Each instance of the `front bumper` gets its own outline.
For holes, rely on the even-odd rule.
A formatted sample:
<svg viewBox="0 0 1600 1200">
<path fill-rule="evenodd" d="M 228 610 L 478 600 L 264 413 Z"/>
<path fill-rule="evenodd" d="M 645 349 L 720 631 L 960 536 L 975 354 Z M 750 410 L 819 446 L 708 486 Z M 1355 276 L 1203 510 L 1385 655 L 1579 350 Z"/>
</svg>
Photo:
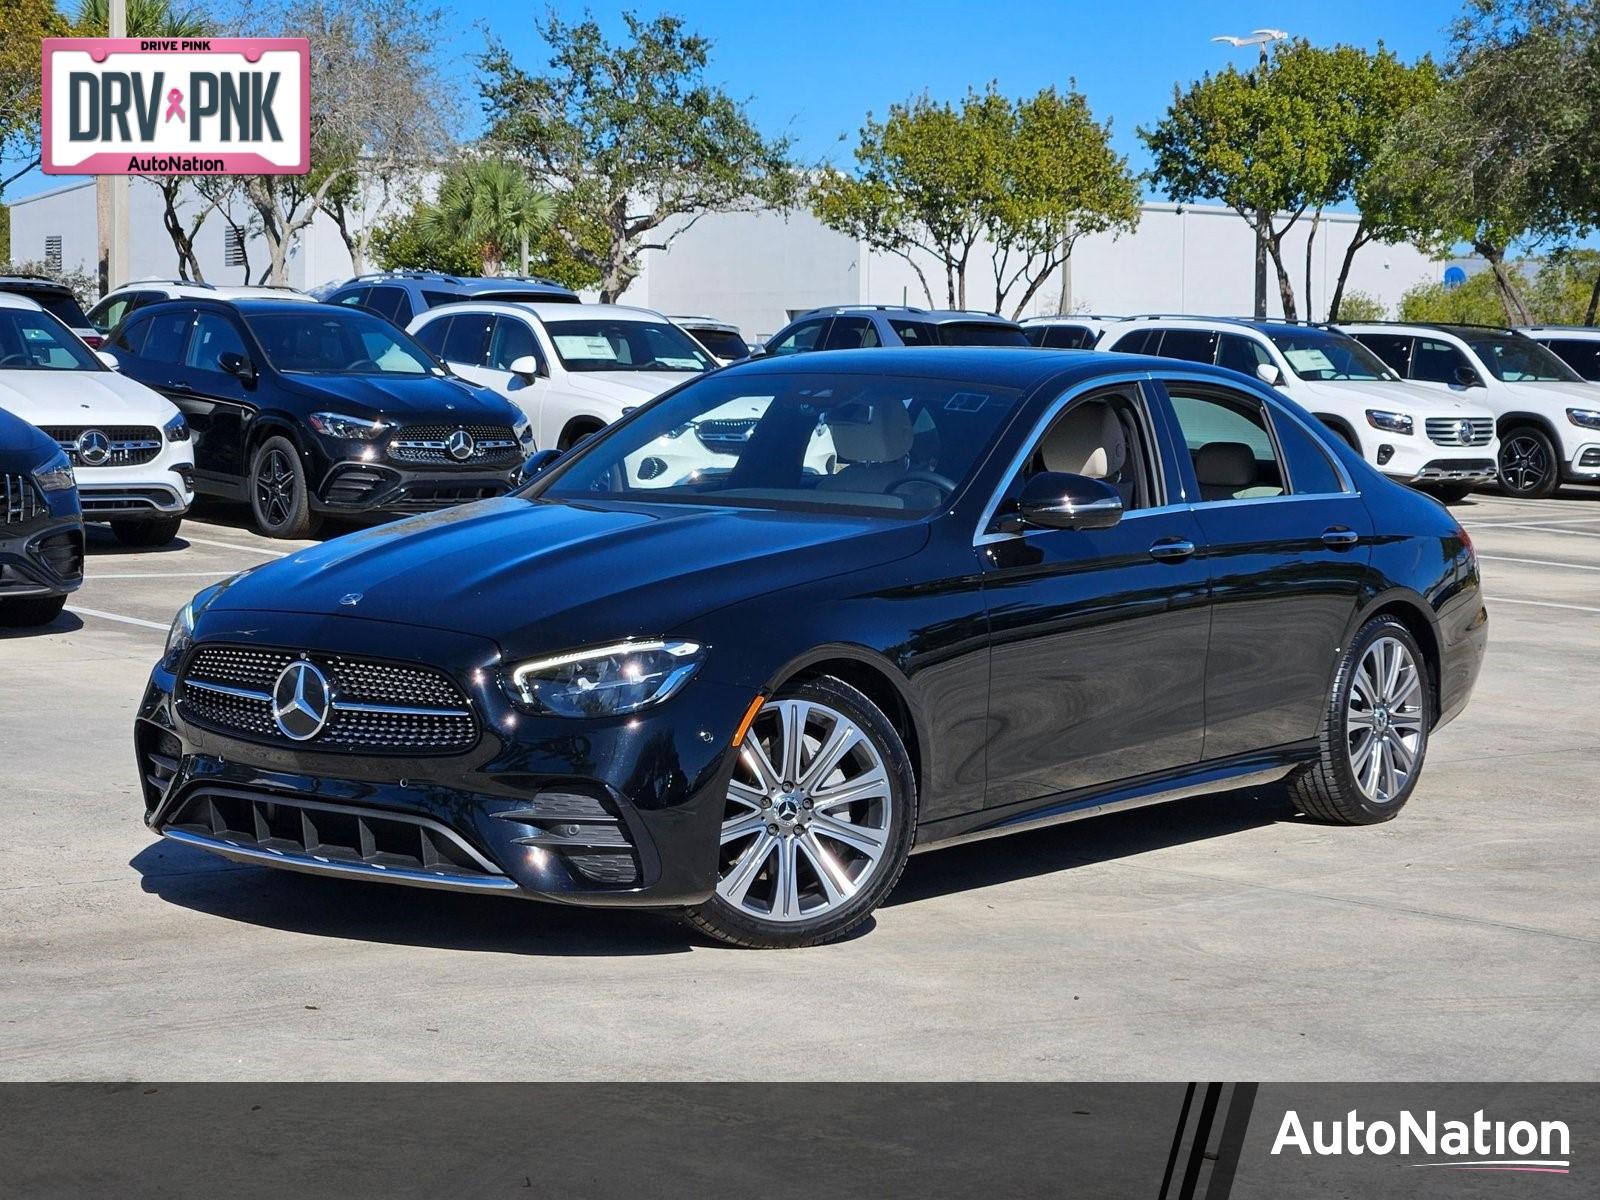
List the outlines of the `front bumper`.
<svg viewBox="0 0 1600 1200">
<path fill-rule="evenodd" d="M 714 890 L 719 831 L 733 755 L 729 740 L 751 698 L 749 692 L 700 676 L 655 711 L 595 722 L 533 717 L 517 709 L 499 687 L 499 651 L 486 640 L 428 632 L 430 667 L 449 661 L 447 673 L 467 698 L 479 729 L 476 742 L 463 752 L 444 755 L 317 749 L 276 736 L 249 737 L 197 721 L 173 672 L 158 664 L 139 709 L 134 736 L 148 827 L 166 837 L 240 861 L 317 873 L 463 891 L 489 892 L 577 904 L 674 907 L 703 902 Z M 308 654 L 406 661 L 394 648 L 418 643 L 419 629 L 344 618 L 273 617 L 273 644 Z M 248 623 L 240 613 L 233 629 L 207 630 L 207 643 L 250 644 Z M 235 614 L 208 614 L 207 625 L 216 626 Z"/>
<path fill-rule="evenodd" d="M 62 595 L 74 591 L 83 583 L 84 537 L 81 519 L 74 515 L 69 518 L 47 514 L 42 518 L 22 525 L 0 524 L 0 604 L 9 598 Z"/>
<path fill-rule="evenodd" d="M 337 462 L 328 471 L 312 500 L 312 507 L 320 512 L 356 514 L 377 513 L 416 514 L 503 495 L 517 486 L 520 463 L 509 468 L 405 469 L 386 463 L 356 460 Z"/>
<path fill-rule="evenodd" d="M 157 458 L 148 463 L 126 466 L 74 466 L 84 519 L 91 521 L 128 520 L 152 520 L 184 515 L 193 501 L 193 461 L 191 443 L 167 443 Z"/>
<path fill-rule="evenodd" d="M 1565 464 L 1566 478 L 1587 482 L 1600 481 L 1600 439 L 1578 445 Z"/>
</svg>

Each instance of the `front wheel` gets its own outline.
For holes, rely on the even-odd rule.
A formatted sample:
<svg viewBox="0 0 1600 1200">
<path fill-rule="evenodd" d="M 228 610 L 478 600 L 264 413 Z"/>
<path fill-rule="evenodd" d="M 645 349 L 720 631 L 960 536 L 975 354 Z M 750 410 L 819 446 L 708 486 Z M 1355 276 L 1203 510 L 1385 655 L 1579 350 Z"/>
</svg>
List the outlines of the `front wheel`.
<svg viewBox="0 0 1600 1200">
<path fill-rule="evenodd" d="M 914 775 L 904 744 L 891 722 L 864 694 L 837 679 L 825 677 L 784 688 L 763 706 L 745 737 L 726 795 L 718 855 L 718 881 L 713 898 L 685 914 L 691 925 L 722 942 L 753 948 L 795 948 L 837 940 L 862 923 L 895 885 L 906 863 L 913 837 L 916 803 Z"/>
<path fill-rule="evenodd" d="M 1336 674 L 1320 733 L 1320 752 L 1317 760 L 1301 768 L 1288 782 L 1291 795 L 1306 815 L 1336 824 L 1369 824 L 1389 820 L 1400 811 L 1416 786 L 1426 753 L 1431 709 L 1430 684 L 1424 657 L 1409 630 L 1394 617 L 1382 616 L 1367 622 L 1357 633 Z"/>
<path fill-rule="evenodd" d="M 311 536 L 318 522 L 309 505 L 309 491 L 305 474 L 297 449 L 284 437 L 274 436 L 266 439 L 256 450 L 252 460 L 249 491 L 253 523 L 258 532 L 272 538 L 299 539 Z"/>
<path fill-rule="evenodd" d="M 117 520 L 110 523 L 113 534 L 119 542 L 126 546 L 146 548 L 166 545 L 176 536 L 182 523 L 182 517 L 168 517 L 145 520 Z"/>
<path fill-rule="evenodd" d="M 1522 498 L 1546 498 L 1554 494 L 1559 484 L 1560 460 L 1555 446 L 1546 431 L 1534 426 L 1521 426 L 1508 431 L 1503 438 L 1499 453 L 1499 473 L 1501 485 L 1510 495 Z"/>
<path fill-rule="evenodd" d="M 66 595 L 31 597 L 0 601 L 0 626 L 19 627 L 34 627 L 50 623 L 63 611 Z"/>
</svg>

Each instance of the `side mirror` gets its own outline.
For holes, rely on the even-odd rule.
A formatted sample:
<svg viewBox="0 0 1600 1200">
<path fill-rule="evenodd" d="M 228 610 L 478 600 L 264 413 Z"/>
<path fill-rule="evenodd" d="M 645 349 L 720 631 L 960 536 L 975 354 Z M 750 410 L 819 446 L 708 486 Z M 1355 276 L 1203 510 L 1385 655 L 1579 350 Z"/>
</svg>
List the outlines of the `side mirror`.
<svg viewBox="0 0 1600 1200">
<path fill-rule="evenodd" d="M 747 358 L 758 358 L 765 357 L 768 353 L 766 346 L 762 344 L 757 344 L 750 347 Z"/>
<path fill-rule="evenodd" d="M 104 350 L 96 350 L 95 353 L 100 362 L 109 369 L 115 371 L 120 370 L 120 360 L 113 354 Z"/>
<path fill-rule="evenodd" d="M 537 450 L 524 460 L 518 472 L 518 485 L 525 483 L 544 471 L 562 457 L 562 452 L 554 449 Z"/>
<path fill-rule="evenodd" d="M 1256 373 L 1259 378 L 1270 386 L 1277 387 L 1284 383 L 1284 377 L 1282 371 L 1276 365 L 1269 363 L 1259 363 L 1256 368 Z"/>
<path fill-rule="evenodd" d="M 523 355 L 512 361 L 509 368 L 512 374 L 528 379 L 533 379 L 543 374 L 540 363 L 536 356 L 530 355 Z"/>
<path fill-rule="evenodd" d="M 1060 472 L 1041 472 L 1030 478 L 1024 486 L 1019 501 L 1019 518 L 1022 525 L 1052 529 L 1100 529 L 1115 525 L 1122 516 L 1123 506 L 1120 494 L 1106 482 L 1079 475 Z"/>
<path fill-rule="evenodd" d="M 224 352 L 218 356 L 218 364 L 223 371 L 240 379 L 247 384 L 255 382 L 256 374 L 254 366 L 248 358 L 236 352 Z"/>
<path fill-rule="evenodd" d="M 1455 381 L 1462 386 L 1469 387 L 1483 386 L 1482 381 L 1475 369 L 1466 365 L 1459 365 L 1455 371 Z"/>
</svg>

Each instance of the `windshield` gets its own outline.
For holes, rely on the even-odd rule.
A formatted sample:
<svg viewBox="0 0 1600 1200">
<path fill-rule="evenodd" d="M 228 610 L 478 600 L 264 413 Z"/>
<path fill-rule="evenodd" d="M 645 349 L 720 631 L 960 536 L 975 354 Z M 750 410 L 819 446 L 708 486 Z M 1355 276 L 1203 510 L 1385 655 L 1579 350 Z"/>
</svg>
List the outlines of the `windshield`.
<svg viewBox="0 0 1600 1200">
<path fill-rule="evenodd" d="M 550 320 L 544 323 L 560 361 L 568 371 L 641 371 L 700 372 L 712 369 L 716 364 L 690 336 L 678 327 L 662 322 L 598 318 Z"/>
<path fill-rule="evenodd" d="M 36 310 L 4 308 L 0 310 L 0 370 L 104 370 L 103 364 L 72 332 L 53 316 Z"/>
<path fill-rule="evenodd" d="M 1399 378 L 1371 351 L 1353 338 L 1331 334 L 1298 332 L 1291 334 L 1269 334 L 1271 339 L 1281 352 L 1296 376 L 1307 381 L 1395 380 Z"/>
<path fill-rule="evenodd" d="M 245 319 L 272 365 L 281 372 L 419 376 L 445 373 L 409 336 L 384 319 L 355 309 L 327 306 L 285 305 L 286 312 L 245 314 Z"/>
<path fill-rule="evenodd" d="M 1553 382 L 1557 381 L 1582 382 L 1582 378 L 1555 354 L 1538 343 L 1526 338 L 1502 337 L 1471 338 L 1467 343 L 1497 380 L 1505 382 Z"/>
<path fill-rule="evenodd" d="M 532 487 L 532 495 L 577 500 L 611 499 L 818 511 L 843 510 L 898 517 L 926 514 L 945 504 L 973 469 L 1016 405 L 1020 393 L 1012 389 L 889 376 L 736 371 L 711 377 L 668 394 L 608 431 Z"/>
<path fill-rule="evenodd" d="M 748 347 L 735 331 L 710 328 L 700 328 L 691 331 L 695 339 L 708 351 L 721 359 L 732 360 L 748 357 L 749 352 Z"/>
<path fill-rule="evenodd" d="M 1020 327 L 996 322 L 954 321 L 940 323 L 937 327 L 939 344 L 950 346 L 984 346 L 1027 347 L 1031 345 Z"/>
</svg>

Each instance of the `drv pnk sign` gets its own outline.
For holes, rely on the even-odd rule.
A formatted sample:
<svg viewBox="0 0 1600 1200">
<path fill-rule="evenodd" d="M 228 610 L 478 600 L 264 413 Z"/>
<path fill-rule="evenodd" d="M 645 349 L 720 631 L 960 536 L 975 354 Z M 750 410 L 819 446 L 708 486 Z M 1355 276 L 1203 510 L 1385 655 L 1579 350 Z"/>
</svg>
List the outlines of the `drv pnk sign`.
<svg viewBox="0 0 1600 1200">
<path fill-rule="evenodd" d="M 192 38 L 56 39 L 43 40 L 43 172 L 55 174 L 303 174 L 309 171 L 309 47 L 307 39 Z"/>
</svg>

